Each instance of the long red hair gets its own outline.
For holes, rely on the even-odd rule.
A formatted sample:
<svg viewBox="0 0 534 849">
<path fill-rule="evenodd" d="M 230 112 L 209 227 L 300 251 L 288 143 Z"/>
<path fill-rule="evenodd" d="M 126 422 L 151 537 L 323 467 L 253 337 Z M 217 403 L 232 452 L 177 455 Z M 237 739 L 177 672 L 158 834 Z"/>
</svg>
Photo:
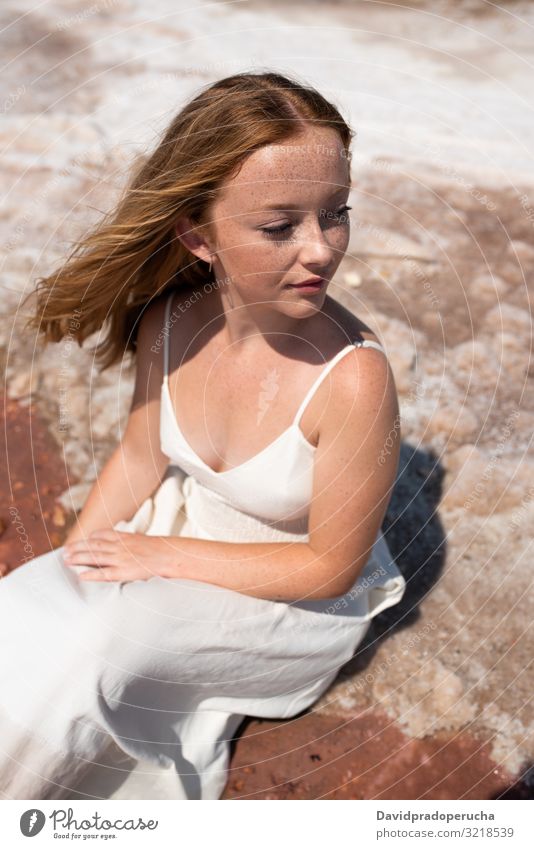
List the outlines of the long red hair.
<svg viewBox="0 0 534 849">
<path fill-rule="evenodd" d="M 353 132 L 343 119 L 338 109 L 315 89 L 280 74 L 268 73 L 241 73 L 224 78 L 205 88 L 181 109 L 168 127 L 155 150 L 136 163 L 118 203 L 74 248 L 61 267 L 48 276 L 38 278 L 36 290 L 30 295 L 37 298 L 36 308 L 27 325 L 43 334 L 46 342 L 58 342 L 67 334 L 81 345 L 85 339 L 105 325 L 101 343 L 94 349 L 96 360 L 102 371 L 122 359 L 126 351 L 135 352 L 138 321 L 147 305 L 166 290 L 182 283 L 196 285 L 208 282 L 210 276 L 207 264 L 199 260 L 182 245 L 173 228 L 178 216 L 187 215 L 197 224 L 204 224 L 209 206 L 216 199 L 219 188 L 249 154 L 266 145 L 287 140 L 301 132 L 307 123 L 332 128 L 338 132 L 348 161 Z"/>
</svg>

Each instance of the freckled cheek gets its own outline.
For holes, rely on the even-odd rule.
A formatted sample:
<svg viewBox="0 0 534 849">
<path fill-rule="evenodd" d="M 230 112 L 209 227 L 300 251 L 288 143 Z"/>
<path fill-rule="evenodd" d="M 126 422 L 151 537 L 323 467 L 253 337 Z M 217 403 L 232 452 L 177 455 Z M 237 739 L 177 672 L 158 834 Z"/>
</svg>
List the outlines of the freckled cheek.
<svg viewBox="0 0 534 849">
<path fill-rule="evenodd" d="M 297 259 L 300 248 L 298 244 L 288 241 L 261 247 L 256 253 L 254 259 L 254 268 L 259 274 L 258 281 L 265 286 L 277 285 L 288 269 L 293 267 Z"/>
<path fill-rule="evenodd" d="M 339 228 L 334 236 L 334 242 L 336 249 L 345 252 L 349 244 L 350 238 L 350 228 L 348 225 Z"/>
<path fill-rule="evenodd" d="M 232 252 L 232 264 L 245 272 L 250 282 L 255 278 L 258 283 L 269 284 L 269 274 L 275 277 L 291 265 L 298 250 L 298 245 L 289 241 L 285 242 L 281 241 L 277 243 L 271 242 L 259 234 L 248 238 L 248 244 L 237 245 Z"/>
<path fill-rule="evenodd" d="M 332 264 L 333 262 L 332 273 L 336 269 L 346 253 L 350 240 L 350 234 L 348 226 L 343 228 L 339 228 L 336 233 L 331 236 L 328 240 L 332 251 Z"/>
</svg>

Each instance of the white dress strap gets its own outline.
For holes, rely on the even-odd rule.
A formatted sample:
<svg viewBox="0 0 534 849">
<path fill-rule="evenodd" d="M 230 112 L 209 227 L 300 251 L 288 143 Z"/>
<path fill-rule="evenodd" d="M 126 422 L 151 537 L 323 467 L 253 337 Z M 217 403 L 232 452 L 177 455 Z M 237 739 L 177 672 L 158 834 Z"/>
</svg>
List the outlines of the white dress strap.
<svg viewBox="0 0 534 849">
<path fill-rule="evenodd" d="M 385 350 L 384 350 L 383 346 L 373 340 L 362 340 L 353 344 L 356 347 L 362 347 L 366 346 L 373 347 L 385 354 Z"/>
<path fill-rule="evenodd" d="M 167 383 L 169 366 L 169 347 L 170 325 L 170 313 L 174 291 L 172 291 L 168 296 L 165 309 L 165 316 L 163 329 L 164 339 L 164 358 L 163 381 Z"/>
<path fill-rule="evenodd" d="M 346 346 L 335 355 L 327 364 L 321 372 L 306 394 L 298 410 L 293 423 L 298 425 L 306 407 L 312 397 L 320 384 L 331 370 L 344 355 L 350 350 L 354 348 L 367 346 L 374 347 L 385 354 L 384 348 L 378 343 L 372 340 L 362 340 Z"/>
</svg>

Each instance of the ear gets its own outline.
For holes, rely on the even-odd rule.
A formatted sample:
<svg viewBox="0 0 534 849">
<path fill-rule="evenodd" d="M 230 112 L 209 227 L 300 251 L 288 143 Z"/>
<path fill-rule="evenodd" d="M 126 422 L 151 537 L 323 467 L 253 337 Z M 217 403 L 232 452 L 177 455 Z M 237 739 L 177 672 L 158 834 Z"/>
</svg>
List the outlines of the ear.
<svg viewBox="0 0 534 849">
<path fill-rule="evenodd" d="M 202 226 L 195 223 L 188 216 L 182 216 L 176 220 L 174 227 L 177 236 L 185 247 L 189 251 L 200 259 L 208 263 L 213 259 L 213 252 L 206 239 Z"/>
</svg>

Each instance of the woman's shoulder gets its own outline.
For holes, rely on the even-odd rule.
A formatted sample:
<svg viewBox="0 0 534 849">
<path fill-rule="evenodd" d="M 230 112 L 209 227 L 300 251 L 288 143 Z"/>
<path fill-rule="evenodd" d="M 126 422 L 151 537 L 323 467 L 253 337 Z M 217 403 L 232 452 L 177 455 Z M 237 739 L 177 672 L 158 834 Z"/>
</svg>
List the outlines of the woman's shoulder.
<svg viewBox="0 0 534 849">
<path fill-rule="evenodd" d="M 183 302 L 183 294 L 175 287 L 166 290 L 146 304 L 139 319 L 138 328 L 138 339 L 141 335 L 146 346 L 149 342 L 149 347 L 162 348 L 173 325 L 179 321 L 181 327 L 184 331 L 194 316 L 195 310 L 184 309 Z"/>
<path fill-rule="evenodd" d="M 386 355 L 374 346 L 356 347 L 346 353 L 336 364 L 332 372 L 333 382 L 322 389 L 322 396 L 319 392 L 318 404 L 323 409 L 328 405 L 329 415 L 322 418 L 321 437 L 329 428 L 334 435 L 340 422 L 349 421 L 353 415 L 361 418 L 367 415 L 374 416 L 378 415 L 377 411 L 389 421 L 393 422 L 398 414 L 398 397 L 393 373 Z M 364 340 L 375 341 L 382 347 L 381 340 L 368 325 L 342 305 L 332 299 L 327 308 L 328 317 L 337 321 L 339 330 L 339 339 L 336 346 L 339 351 L 351 344 Z"/>
<path fill-rule="evenodd" d="M 338 345 L 340 350 L 350 344 L 356 343 L 365 340 L 374 341 L 381 345 L 382 343 L 380 339 L 372 329 L 359 317 L 338 301 L 327 295 L 325 299 L 323 310 L 326 325 L 330 327 L 336 339 L 336 348 Z M 368 350 L 377 350 L 371 348 Z"/>
<path fill-rule="evenodd" d="M 162 379 L 165 372 L 165 363 L 167 358 L 170 364 L 190 355 L 200 342 L 196 341 L 204 322 L 196 300 L 185 287 L 173 287 L 152 299 L 145 307 L 139 320 L 136 342 L 136 357 L 148 363 L 158 377 Z"/>
<path fill-rule="evenodd" d="M 166 315 L 169 293 L 167 292 L 158 296 L 146 304 L 139 318 L 136 341 L 136 346 L 139 354 L 141 348 L 144 352 L 162 348 L 165 337 L 165 333 Z"/>
<path fill-rule="evenodd" d="M 328 321 L 336 327 L 338 336 L 334 350 L 339 352 L 351 345 L 365 340 L 376 342 L 383 350 L 378 349 L 374 346 L 355 347 L 344 354 L 334 367 L 334 392 L 338 392 L 340 402 L 352 405 L 355 397 L 359 397 L 359 403 L 368 403 L 372 406 L 375 402 L 386 396 L 390 396 L 393 401 L 396 397 L 396 388 L 392 370 L 380 338 L 364 321 L 341 304 L 333 299 L 329 299 L 325 312 Z"/>
</svg>

